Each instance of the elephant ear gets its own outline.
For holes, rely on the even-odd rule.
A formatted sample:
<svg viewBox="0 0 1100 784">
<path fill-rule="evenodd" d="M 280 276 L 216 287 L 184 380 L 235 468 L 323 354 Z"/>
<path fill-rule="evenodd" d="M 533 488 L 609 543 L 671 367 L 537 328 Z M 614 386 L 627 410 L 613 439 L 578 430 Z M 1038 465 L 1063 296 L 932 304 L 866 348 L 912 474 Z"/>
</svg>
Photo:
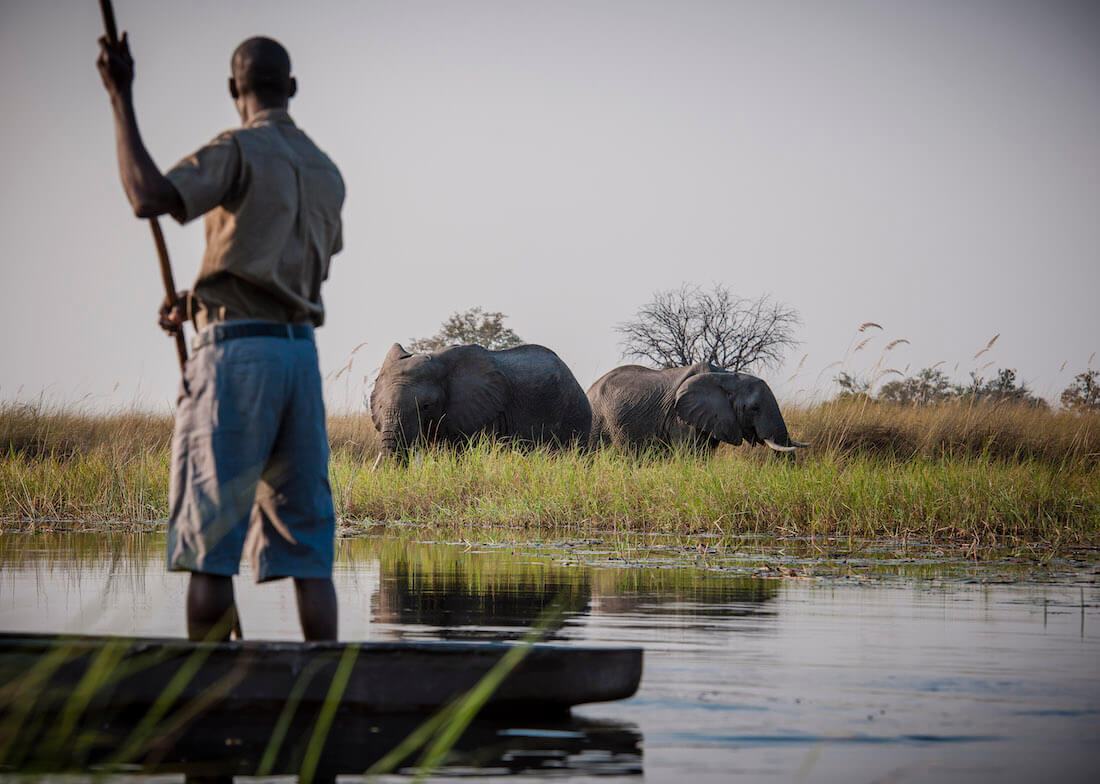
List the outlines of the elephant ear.
<svg viewBox="0 0 1100 784">
<path fill-rule="evenodd" d="M 680 418 L 697 429 L 721 441 L 736 445 L 742 443 L 742 434 L 732 405 L 717 376 L 711 373 L 702 373 L 691 377 L 681 384 L 676 392 L 674 410 Z"/>
<path fill-rule="evenodd" d="M 503 410 L 509 396 L 509 386 L 506 377 L 496 368 L 488 351 L 480 346 L 463 346 L 448 349 L 446 355 L 451 364 L 445 413 L 450 429 L 466 435 L 472 435 L 492 422 Z"/>
</svg>

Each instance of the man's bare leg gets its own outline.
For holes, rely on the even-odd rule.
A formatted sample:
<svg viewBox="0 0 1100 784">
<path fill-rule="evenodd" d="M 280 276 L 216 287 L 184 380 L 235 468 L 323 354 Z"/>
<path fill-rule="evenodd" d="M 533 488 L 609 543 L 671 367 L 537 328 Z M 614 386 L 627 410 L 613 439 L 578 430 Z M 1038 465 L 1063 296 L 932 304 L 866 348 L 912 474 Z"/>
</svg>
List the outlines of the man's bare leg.
<svg viewBox="0 0 1100 784">
<path fill-rule="evenodd" d="M 337 604 L 334 586 L 331 578 L 294 578 L 300 623 L 306 641 L 335 641 L 337 637 Z"/>
<path fill-rule="evenodd" d="M 237 615 L 232 580 L 230 576 L 208 574 L 192 572 L 189 583 L 186 606 L 188 634 L 188 638 L 193 641 L 209 640 L 214 641 L 226 641 L 230 639 L 230 634 L 237 622 Z"/>
</svg>

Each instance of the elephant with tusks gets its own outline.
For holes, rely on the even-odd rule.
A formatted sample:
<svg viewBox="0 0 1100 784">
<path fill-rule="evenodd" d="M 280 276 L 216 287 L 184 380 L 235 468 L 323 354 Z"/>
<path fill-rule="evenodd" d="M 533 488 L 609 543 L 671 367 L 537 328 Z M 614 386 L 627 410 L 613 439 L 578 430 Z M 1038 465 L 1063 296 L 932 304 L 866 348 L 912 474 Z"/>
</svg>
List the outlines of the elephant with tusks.
<svg viewBox="0 0 1100 784">
<path fill-rule="evenodd" d="M 379 459 L 390 457 L 404 460 L 415 445 L 438 443 L 462 446 L 481 433 L 523 445 L 584 446 L 588 440 L 592 413 L 583 390 L 565 363 L 551 349 L 531 344 L 494 352 L 477 345 L 452 346 L 432 353 L 411 353 L 395 343 L 385 358 L 370 395 L 370 414 L 382 441 Z"/>
<path fill-rule="evenodd" d="M 691 366 L 658 370 L 635 365 L 621 366 L 607 373 L 593 384 L 587 394 L 592 410 L 591 446 L 595 447 L 610 444 L 636 450 L 683 445 L 712 448 L 723 442 L 737 445 L 745 441 L 751 444 L 765 444 L 776 451 L 789 452 L 809 444 L 791 440 L 774 394 L 765 382 L 751 375 L 723 370 L 703 362 Z"/>
</svg>

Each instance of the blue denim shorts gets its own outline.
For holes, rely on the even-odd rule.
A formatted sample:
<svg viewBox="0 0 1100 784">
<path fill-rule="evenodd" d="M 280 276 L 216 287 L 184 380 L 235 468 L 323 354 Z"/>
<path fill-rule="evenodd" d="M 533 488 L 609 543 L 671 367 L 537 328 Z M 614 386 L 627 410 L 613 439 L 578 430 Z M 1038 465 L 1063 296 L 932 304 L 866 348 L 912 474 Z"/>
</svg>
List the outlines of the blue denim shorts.
<svg viewBox="0 0 1100 784">
<path fill-rule="evenodd" d="M 318 359 L 311 328 L 297 328 L 308 337 L 254 336 L 211 341 L 218 324 L 210 324 L 196 338 L 197 349 L 187 363 L 177 409 L 172 446 L 167 553 L 168 570 L 237 575 L 242 553 L 247 550 L 257 582 L 285 577 L 320 578 L 332 576 L 335 518 L 328 472 L 329 451 Z M 272 322 L 232 321 L 225 325 L 268 324 Z"/>
</svg>

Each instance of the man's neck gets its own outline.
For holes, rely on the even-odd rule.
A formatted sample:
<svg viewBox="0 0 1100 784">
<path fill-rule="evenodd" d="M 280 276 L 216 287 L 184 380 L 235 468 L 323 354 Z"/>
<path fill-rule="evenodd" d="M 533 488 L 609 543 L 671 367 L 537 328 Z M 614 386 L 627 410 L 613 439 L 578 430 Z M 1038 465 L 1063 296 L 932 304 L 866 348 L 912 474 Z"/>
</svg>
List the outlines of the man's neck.
<svg viewBox="0 0 1100 784">
<path fill-rule="evenodd" d="M 286 110 L 288 107 L 288 101 L 276 102 L 263 102 L 257 96 L 249 94 L 238 99 L 237 104 L 238 111 L 243 125 L 248 125 L 258 115 L 263 112 L 273 110 Z"/>
</svg>

